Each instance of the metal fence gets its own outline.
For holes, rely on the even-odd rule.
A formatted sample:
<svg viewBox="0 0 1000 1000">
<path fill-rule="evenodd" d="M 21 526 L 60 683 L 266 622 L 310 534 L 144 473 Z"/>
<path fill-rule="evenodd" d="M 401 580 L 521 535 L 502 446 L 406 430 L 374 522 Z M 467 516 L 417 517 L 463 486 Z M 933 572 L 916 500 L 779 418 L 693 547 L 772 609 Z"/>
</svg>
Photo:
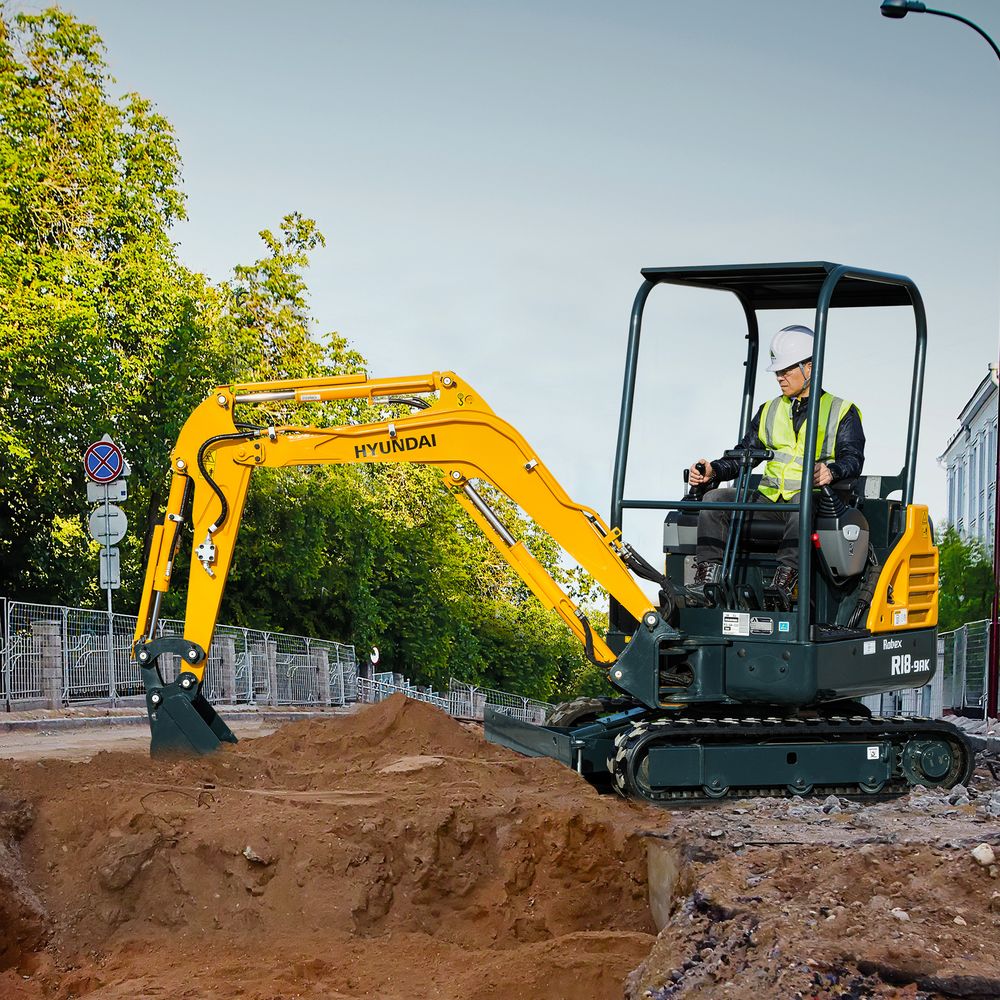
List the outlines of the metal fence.
<svg viewBox="0 0 1000 1000">
<path fill-rule="evenodd" d="M 360 677 L 354 646 L 319 638 L 276 633 L 218 624 L 208 652 L 204 678 L 204 693 L 214 704 L 339 705 L 355 702 L 377 702 L 399 693 L 437 707 L 457 718 L 482 720 L 487 703 L 524 722 L 545 723 L 554 706 L 536 700 L 451 679 L 447 692 L 416 685 L 399 674 L 379 673 L 370 678 Z M 131 699 L 141 702 L 144 694 L 140 671 L 131 654 L 136 617 L 92 610 L 17 602 L 0 598 L 0 704 L 8 710 L 92 703 L 119 703 Z M 163 655 L 158 662 L 165 681 L 177 677 L 181 658 Z M 181 634 L 183 622 L 163 619 L 158 634 Z"/>
<path fill-rule="evenodd" d="M 984 620 L 966 624 L 953 631 L 938 634 L 938 669 L 942 676 L 944 705 L 959 711 L 985 714 L 987 673 L 990 656 L 989 643 L 990 621 Z"/>
<path fill-rule="evenodd" d="M 941 709 L 937 704 L 935 682 L 918 689 L 911 689 L 887 692 L 861 698 L 862 702 L 875 714 L 885 717 L 904 716 L 936 717 L 941 714 Z"/>
<path fill-rule="evenodd" d="M 366 703 L 374 703 L 382 701 L 400 692 L 412 699 L 428 703 L 454 716 L 447 693 L 434 692 L 432 688 L 412 685 L 406 678 L 390 673 L 376 673 L 370 678 L 358 677 L 358 700 Z"/>
<path fill-rule="evenodd" d="M 1 600 L 0 608 L 0 701 L 7 709 L 140 699 L 144 695 L 140 672 L 131 654 L 136 617 L 84 609 Z M 357 663 L 354 646 L 329 640 L 218 625 L 208 652 L 205 674 L 205 694 L 213 703 L 241 703 L 341 705 L 357 699 Z M 159 660 L 161 673 L 168 680 L 176 676 L 180 658 L 166 655 Z M 158 634 L 182 634 L 182 622 L 163 620 Z"/>
<path fill-rule="evenodd" d="M 382 673 L 360 678 L 354 646 L 328 640 L 219 624 L 209 650 L 205 674 L 205 692 L 210 701 L 223 704 L 328 705 L 380 701 L 398 692 L 433 705 L 458 718 L 482 719 L 487 703 L 515 718 L 532 723 L 545 723 L 554 707 L 540 701 L 451 679 L 447 691 L 439 692 L 412 683 L 398 674 Z M 0 704 L 7 709 L 141 699 L 144 694 L 139 670 L 130 653 L 136 622 L 135 617 L 92 610 L 26 603 L 0 598 Z M 862 699 L 875 712 L 885 715 L 939 715 L 947 708 L 966 714 L 985 712 L 987 667 L 989 660 L 989 621 L 976 621 L 938 636 L 938 668 L 930 686 L 891 692 Z M 179 658 L 164 656 L 159 662 L 165 680 L 176 676 Z M 181 634 L 182 622 L 162 620 L 159 634 Z"/>
<path fill-rule="evenodd" d="M 465 683 L 452 678 L 449 683 L 449 714 L 464 718 L 482 719 L 487 703 L 504 714 L 529 723 L 544 724 L 552 712 L 555 706 L 525 697 Z"/>
<path fill-rule="evenodd" d="M 456 718 L 474 720 L 483 720 L 486 705 L 497 708 L 505 714 L 530 723 L 544 724 L 556 706 L 529 698 L 471 684 L 451 678 L 447 692 L 435 692 L 432 688 L 414 685 L 401 675 L 390 673 L 375 673 L 372 678 L 358 677 L 359 692 L 358 700 L 364 702 L 378 702 L 399 693 L 439 708 Z"/>
</svg>

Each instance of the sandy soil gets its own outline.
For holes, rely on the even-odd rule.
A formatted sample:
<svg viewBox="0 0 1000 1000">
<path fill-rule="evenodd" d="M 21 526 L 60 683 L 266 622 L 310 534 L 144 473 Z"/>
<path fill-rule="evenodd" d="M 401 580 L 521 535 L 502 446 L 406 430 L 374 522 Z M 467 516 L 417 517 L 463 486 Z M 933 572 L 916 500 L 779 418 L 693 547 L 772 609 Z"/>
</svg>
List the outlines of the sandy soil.
<svg viewBox="0 0 1000 1000">
<path fill-rule="evenodd" d="M 141 724 L 106 727 L 89 727 L 77 729 L 42 729 L 26 733 L 12 732 L 0 732 L 0 760 L 34 760 L 46 758 L 85 761 L 104 750 L 147 753 L 150 741 L 148 724 L 144 719 Z M 259 718 L 233 721 L 231 728 L 241 741 L 272 734 L 278 725 Z"/>
<path fill-rule="evenodd" d="M 602 796 L 553 760 L 528 760 L 484 742 L 480 733 L 427 706 L 397 697 L 352 716 L 294 723 L 203 760 L 153 763 L 140 749 L 92 752 L 90 759 L 0 760 L 0 998 L 15 1000 L 164 997 L 249 998 L 568 998 L 849 997 L 853 998 L 1000 997 L 1000 870 L 971 856 L 984 841 L 1000 855 L 998 783 L 983 769 L 966 796 L 928 793 L 865 808 L 841 801 L 769 801 L 671 813 Z"/>
</svg>

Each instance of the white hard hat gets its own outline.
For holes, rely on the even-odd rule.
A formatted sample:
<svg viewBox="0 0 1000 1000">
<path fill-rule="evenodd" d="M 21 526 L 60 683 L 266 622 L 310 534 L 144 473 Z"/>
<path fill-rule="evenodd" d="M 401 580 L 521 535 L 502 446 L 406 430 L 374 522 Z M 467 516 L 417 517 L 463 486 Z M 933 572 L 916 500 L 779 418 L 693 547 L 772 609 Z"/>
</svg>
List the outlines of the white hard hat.
<svg viewBox="0 0 1000 1000">
<path fill-rule="evenodd" d="M 773 372 L 783 370 L 812 358 L 814 334 L 812 329 L 799 325 L 791 325 L 780 330 L 771 338 L 770 353 L 771 362 L 766 371 Z"/>
</svg>

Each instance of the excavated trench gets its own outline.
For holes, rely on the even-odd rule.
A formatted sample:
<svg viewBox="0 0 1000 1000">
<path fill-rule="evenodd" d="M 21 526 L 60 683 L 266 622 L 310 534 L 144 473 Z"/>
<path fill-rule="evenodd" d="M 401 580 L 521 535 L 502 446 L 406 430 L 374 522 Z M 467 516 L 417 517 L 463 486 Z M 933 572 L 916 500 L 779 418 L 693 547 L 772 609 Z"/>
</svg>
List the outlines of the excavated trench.
<svg viewBox="0 0 1000 1000">
<path fill-rule="evenodd" d="M 900 981 L 908 996 L 987 996 L 997 938 L 1000 881 L 967 854 L 995 825 L 979 822 L 989 791 L 956 811 L 943 795 L 922 797 L 936 808 L 908 814 L 909 803 L 822 812 L 822 803 L 739 804 L 676 815 L 601 795 L 553 760 L 528 760 L 484 742 L 480 733 L 425 705 L 397 697 L 352 716 L 296 724 L 204 759 L 153 763 L 144 754 L 101 752 L 88 761 L 0 761 L 0 997 L 27 1000 L 43 997 L 354 997 L 641 998 L 740 996 L 896 996 Z"/>
<path fill-rule="evenodd" d="M 2 996 L 65 995 L 115 997 L 197 986 L 198 996 L 467 996 L 489 985 L 493 997 L 620 995 L 623 978 L 650 949 L 655 931 L 646 899 L 645 811 L 599 795 L 553 761 L 530 761 L 485 743 L 477 730 L 400 696 L 351 716 L 296 724 L 204 759 L 154 763 L 138 753 L 99 753 L 89 761 L 0 762 L 4 850 L 0 878 L 2 901 Z"/>
</svg>

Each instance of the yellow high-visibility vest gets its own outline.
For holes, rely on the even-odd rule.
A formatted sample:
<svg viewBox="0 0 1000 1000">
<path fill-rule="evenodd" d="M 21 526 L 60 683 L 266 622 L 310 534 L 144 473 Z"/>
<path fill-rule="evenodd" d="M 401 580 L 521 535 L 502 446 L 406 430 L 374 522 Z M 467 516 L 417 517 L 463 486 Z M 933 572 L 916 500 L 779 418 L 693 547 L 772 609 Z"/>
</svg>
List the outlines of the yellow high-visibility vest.
<svg viewBox="0 0 1000 1000">
<path fill-rule="evenodd" d="M 764 403 L 760 417 L 758 435 L 763 446 L 774 452 L 774 457 L 766 463 L 758 491 L 772 501 L 791 500 L 801 491 L 807 420 L 802 422 L 798 435 L 795 431 L 792 418 L 792 400 L 784 395 Z M 840 423 L 853 404 L 824 392 L 819 405 L 819 417 L 816 447 L 816 460 L 824 463 L 834 460 L 837 433 Z"/>
</svg>

